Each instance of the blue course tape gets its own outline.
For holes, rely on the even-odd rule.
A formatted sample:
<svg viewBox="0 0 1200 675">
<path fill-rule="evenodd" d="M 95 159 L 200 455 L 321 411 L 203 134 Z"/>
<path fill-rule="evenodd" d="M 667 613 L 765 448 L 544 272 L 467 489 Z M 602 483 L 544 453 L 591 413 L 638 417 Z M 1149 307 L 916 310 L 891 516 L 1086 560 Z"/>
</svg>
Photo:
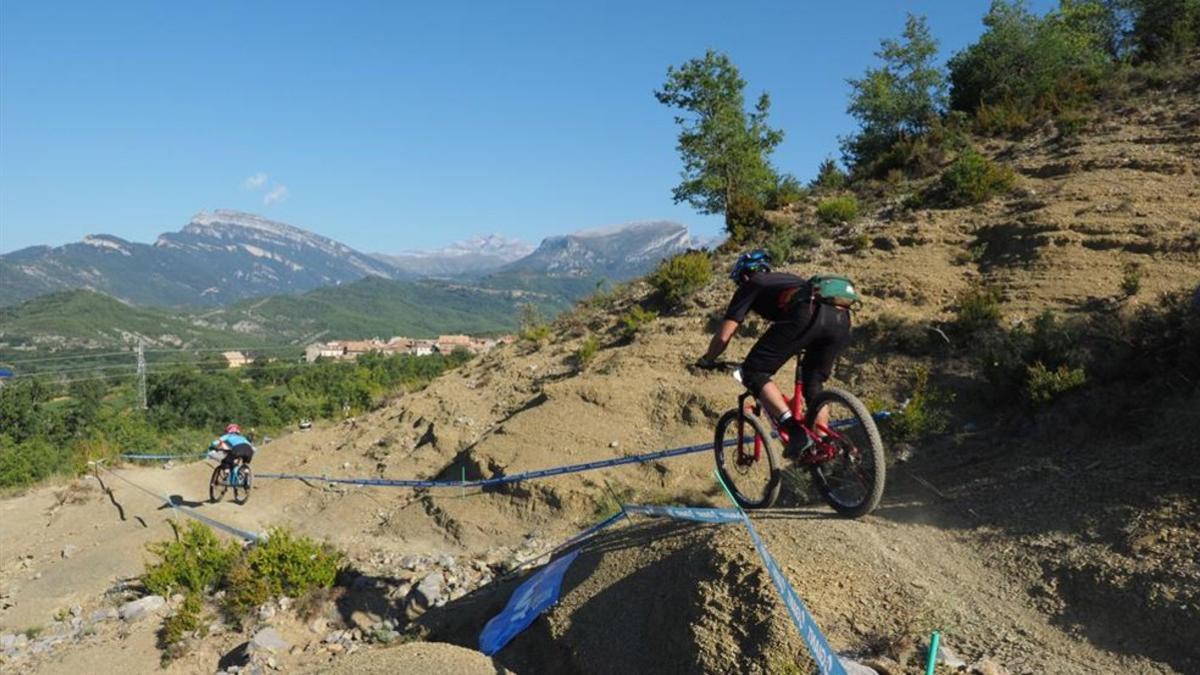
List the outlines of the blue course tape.
<svg viewBox="0 0 1200 675">
<path fill-rule="evenodd" d="M 839 658 L 832 649 L 803 601 L 791 586 L 787 578 L 767 549 L 748 517 L 742 511 L 742 518 L 749 532 L 750 536 L 789 615 L 806 644 L 811 655 L 823 675 L 846 675 L 846 671 Z"/>
<path fill-rule="evenodd" d="M 538 470 L 494 478 L 469 481 L 373 478 L 341 478 L 313 475 L 278 473 L 261 473 L 254 476 L 259 479 L 285 479 L 379 487 L 442 488 L 474 488 L 495 486 L 535 479 L 589 471 L 635 463 L 644 463 L 662 459 L 712 450 L 712 442 L 695 445 L 623 457 Z M 873 416 L 877 419 L 886 418 L 890 413 L 882 412 Z M 725 447 L 736 444 L 736 438 L 724 442 Z M 842 425 L 852 423 L 844 420 Z"/>
<path fill-rule="evenodd" d="M 366 478 L 331 478 L 323 476 L 288 474 L 257 474 L 256 478 L 265 479 L 290 479 L 373 486 L 428 488 L 467 488 L 495 486 L 534 479 L 595 470 L 620 465 L 639 463 L 711 450 L 712 443 L 701 444 L 643 454 L 532 471 L 489 479 L 467 481 Z"/>
<path fill-rule="evenodd" d="M 120 455 L 120 458 L 134 460 L 161 460 L 184 459 L 201 458 L 207 456 L 207 453 L 178 454 L 144 454 L 126 453 Z"/>
<path fill-rule="evenodd" d="M 578 533 L 549 551 L 519 563 L 504 576 L 509 577 L 536 561 L 548 556 L 552 557 L 558 553 L 572 546 L 589 538 L 604 529 L 627 517 L 625 511 L 619 511 L 606 519 L 593 525 Z"/>
<path fill-rule="evenodd" d="M 154 492 L 134 482 L 97 462 L 95 466 L 100 469 L 140 491 L 162 501 L 173 509 L 182 513 L 187 516 L 220 530 L 238 537 L 246 541 L 261 542 L 265 540 L 264 536 L 237 528 L 200 514 L 189 508 L 176 504 L 170 499 Z"/>
<path fill-rule="evenodd" d="M 638 514 L 653 517 L 664 517 L 710 523 L 723 523 L 740 522 L 742 518 L 741 513 L 735 509 L 703 508 L 664 506 L 644 505 L 622 505 L 624 511 L 631 514 Z"/>
</svg>

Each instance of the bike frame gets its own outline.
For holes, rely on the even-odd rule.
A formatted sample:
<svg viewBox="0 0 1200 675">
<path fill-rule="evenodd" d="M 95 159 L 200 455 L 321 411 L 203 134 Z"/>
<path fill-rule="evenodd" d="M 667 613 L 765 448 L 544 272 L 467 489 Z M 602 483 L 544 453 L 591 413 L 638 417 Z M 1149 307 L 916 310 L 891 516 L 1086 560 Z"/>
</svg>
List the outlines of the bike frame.
<svg viewBox="0 0 1200 675">
<path fill-rule="evenodd" d="M 790 398 L 785 394 L 784 399 L 789 410 L 813 443 L 814 451 L 808 453 L 798 461 L 804 464 L 818 464 L 834 458 L 837 453 L 837 447 L 828 440 L 840 440 L 843 436 L 828 426 L 821 426 L 814 430 L 804 423 L 804 403 L 803 386 L 801 378 L 801 366 L 798 359 L 794 372 L 795 376 L 793 394 Z M 758 435 L 754 436 L 752 453 L 745 450 L 745 426 L 744 419 L 747 411 L 761 417 L 762 409 L 761 403 L 747 390 L 738 397 L 738 442 L 737 447 L 739 464 L 750 464 L 761 459 L 765 440 Z M 772 429 L 786 446 L 790 441 L 789 435 L 786 431 L 779 428 L 775 420 L 768 413 L 767 418 Z M 747 406 L 748 399 L 754 402 L 752 409 Z"/>
</svg>

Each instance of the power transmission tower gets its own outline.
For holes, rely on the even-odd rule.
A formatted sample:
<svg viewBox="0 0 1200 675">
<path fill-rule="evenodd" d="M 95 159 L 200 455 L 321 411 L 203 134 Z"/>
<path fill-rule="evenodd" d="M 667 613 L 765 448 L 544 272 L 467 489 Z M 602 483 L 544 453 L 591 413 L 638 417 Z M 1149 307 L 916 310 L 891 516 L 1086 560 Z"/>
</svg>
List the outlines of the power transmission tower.
<svg viewBox="0 0 1200 675">
<path fill-rule="evenodd" d="M 138 387 L 138 396 L 142 409 L 147 409 L 146 371 L 144 353 L 144 341 L 139 338 L 137 349 L 137 365 Z"/>
</svg>

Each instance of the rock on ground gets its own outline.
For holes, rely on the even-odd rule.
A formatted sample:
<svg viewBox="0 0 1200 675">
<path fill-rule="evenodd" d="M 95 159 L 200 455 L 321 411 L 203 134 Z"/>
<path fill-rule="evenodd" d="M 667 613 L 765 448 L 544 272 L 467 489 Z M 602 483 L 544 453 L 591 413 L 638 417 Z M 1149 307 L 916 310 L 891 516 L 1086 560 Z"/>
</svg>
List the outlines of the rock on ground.
<svg viewBox="0 0 1200 675">
<path fill-rule="evenodd" d="M 125 604 L 118 611 L 120 618 L 128 622 L 135 622 L 155 613 L 161 609 L 166 605 L 166 600 L 162 596 L 154 595 L 150 595 Z"/>
</svg>

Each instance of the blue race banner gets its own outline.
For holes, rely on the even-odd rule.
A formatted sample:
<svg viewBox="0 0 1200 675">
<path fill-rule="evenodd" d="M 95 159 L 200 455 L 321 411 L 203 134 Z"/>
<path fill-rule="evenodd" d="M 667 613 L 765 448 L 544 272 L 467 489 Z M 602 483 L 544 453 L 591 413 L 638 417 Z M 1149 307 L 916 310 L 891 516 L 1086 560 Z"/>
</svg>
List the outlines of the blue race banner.
<svg viewBox="0 0 1200 675">
<path fill-rule="evenodd" d="M 517 588 L 504 609 L 487 623 L 480 635 L 479 642 L 481 652 L 490 656 L 496 653 L 534 621 L 540 614 L 558 601 L 562 580 L 568 568 L 580 553 L 580 548 L 546 565 Z"/>
<path fill-rule="evenodd" d="M 806 644 L 811 656 L 816 663 L 822 675 L 847 675 L 846 670 L 837 654 L 833 651 L 805 604 L 800 598 L 754 528 L 750 518 L 743 513 L 742 517 L 753 542 L 784 605 L 795 626 Z"/>
<path fill-rule="evenodd" d="M 625 512 L 653 517 L 664 517 L 710 523 L 721 523 L 742 522 L 742 513 L 735 509 L 725 509 L 646 505 L 627 505 L 622 507 Z"/>
</svg>

